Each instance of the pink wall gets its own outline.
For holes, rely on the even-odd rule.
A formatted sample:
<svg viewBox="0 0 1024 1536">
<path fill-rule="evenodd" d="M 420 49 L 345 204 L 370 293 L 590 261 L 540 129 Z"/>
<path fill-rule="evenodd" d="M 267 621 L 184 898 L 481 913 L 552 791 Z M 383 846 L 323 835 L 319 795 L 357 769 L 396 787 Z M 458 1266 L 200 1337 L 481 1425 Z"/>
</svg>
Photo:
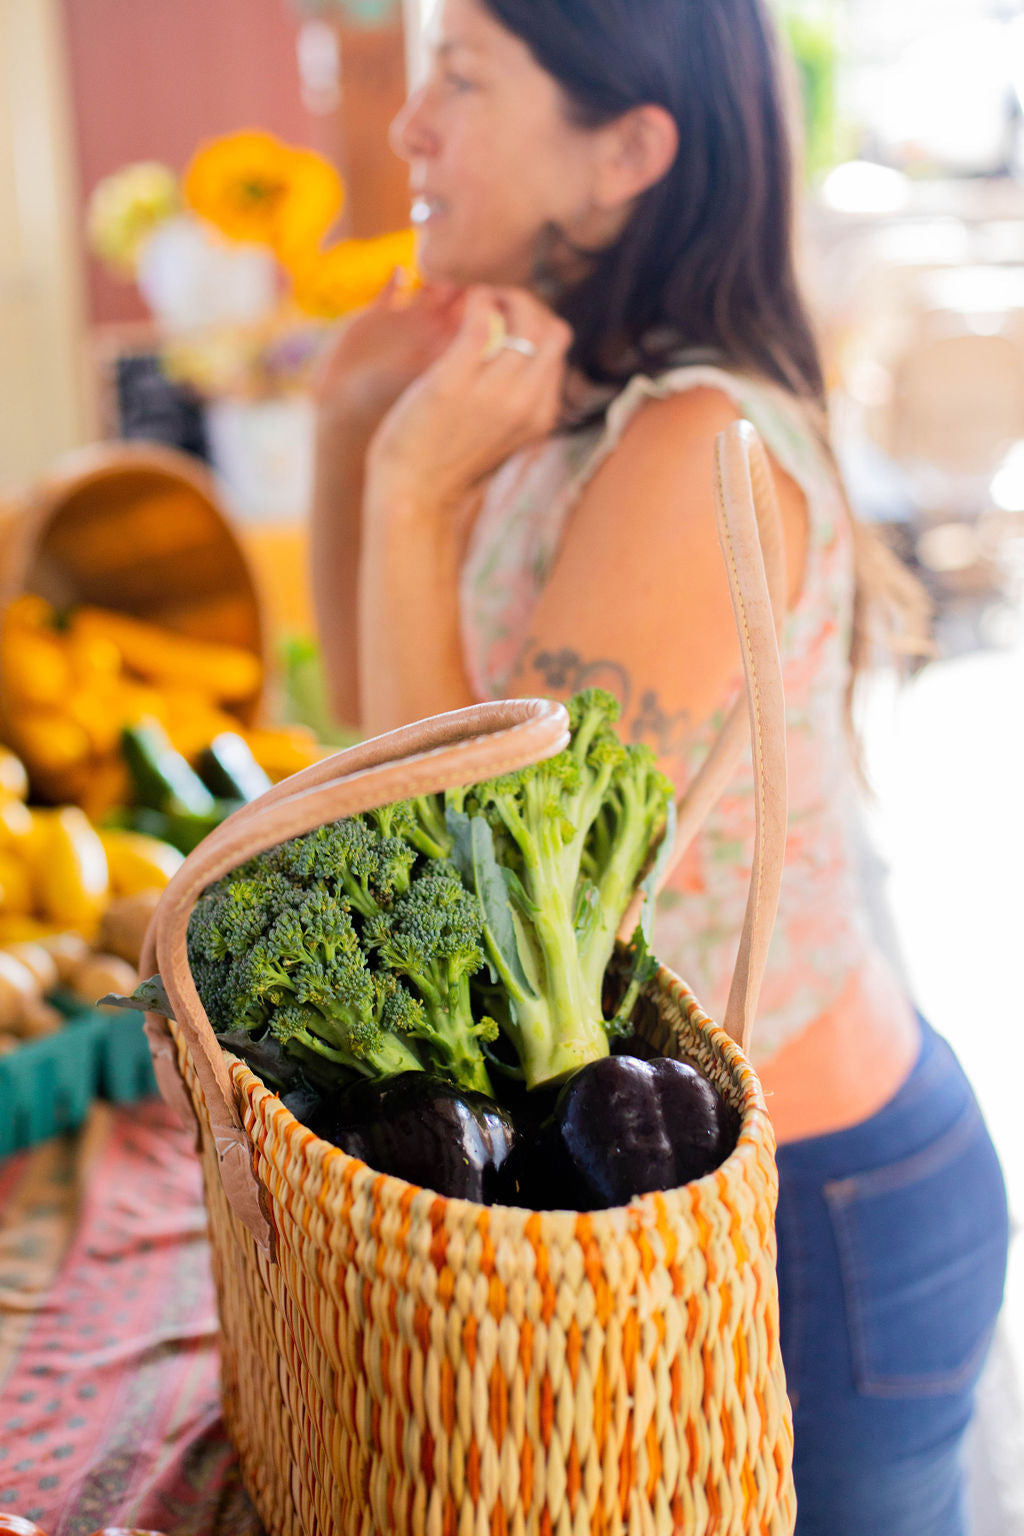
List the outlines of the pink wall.
<svg viewBox="0 0 1024 1536">
<path fill-rule="evenodd" d="M 296 57 L 297 16 L 287 0 L 64 0 L 79 179 L 83 206 L 97 180 L 129 161 L 156 158 L 181 171 L 200 139 L 251 125 L 269 129 L 291 142 L 321 145 L 325 124 L 309 116 L 301 102 Z M 95 323 L 141 319 L 145 312 L 131 283 L 118 283 L 90 259 L 88 263 L 90 319 Z"/>
</svg>

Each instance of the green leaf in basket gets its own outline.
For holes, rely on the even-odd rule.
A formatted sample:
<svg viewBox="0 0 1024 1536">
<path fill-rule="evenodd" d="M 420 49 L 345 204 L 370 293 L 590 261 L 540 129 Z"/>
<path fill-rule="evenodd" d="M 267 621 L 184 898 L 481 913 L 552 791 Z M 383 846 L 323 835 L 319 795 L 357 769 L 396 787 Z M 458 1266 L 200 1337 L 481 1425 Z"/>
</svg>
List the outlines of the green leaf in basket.
<svg viewBox="0 0 1024 1536">
<path fill-rule="evenodd" d="M 112 1006 L 132 1010 L 154 1012 L 173 1019 L 173 1011 L 160 975 L 155 976 L 140 982 L 131 995 L 109 994 L 99 999 L 98 1006 Z"/>
<path fill-rule="evenodd" d="M 473 882 L 483 909 L 485 932 L 492 960 L 512 996 L 536 998 L 537 992 L 523 968 L 517 941 L 514 907 L 515 892 L 495 856 L 492 831 L 486 820 L 480 816 L 469 817 Z"/>
<path fill-rule="evenodd" d="M 632 1014 L 642 989 L 657 976 L 661 964 L 649 949 L 646 935 L 642 926 L 638 923 L 626 951 L 629 964 L 626 989 L 614 1019 L 609 1025 L 609 1033 L 623 1035 L 630 1034 Z"/>
<path fill-rule="evenodd" d="M 446 806 L 445 819 L 448 830 L 452 838 L 452 846 L 449 857 L 468 886 L 473 887 L 475 883 L 473 865 L 472 819 L 467 812 L 457 810 L 451 806 Z"/>
</svg>

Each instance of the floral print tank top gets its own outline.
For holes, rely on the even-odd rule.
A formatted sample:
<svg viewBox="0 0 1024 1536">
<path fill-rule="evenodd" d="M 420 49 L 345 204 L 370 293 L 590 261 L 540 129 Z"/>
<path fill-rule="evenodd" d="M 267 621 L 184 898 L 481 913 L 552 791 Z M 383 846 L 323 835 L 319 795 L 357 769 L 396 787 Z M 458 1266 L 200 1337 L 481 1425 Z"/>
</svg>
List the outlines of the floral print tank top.
<svg viewBox="0 0 1024 1536">
<path fill-rule="evenodd" d="M 603 425 L 568 437 L 557 437 L 510 460 L 492 481 L 471 538 L 461 576 L 460 607 L 464 654 L 473 689 L 481 699 L 501 697 L 527 636 L 533 610 L 582 487 L 618 442 L 631 417 L 647 400 L 698 387 L 720 389 L 758 430 L 772 456 L 806 494 L 810 537 L 801 592 L 785 623 L 781 645 L 786 700 L 789 765 L 789 818 L 784 879 L 759 1007 L 752 1055 L 762 1064 L 836 1001 L 854 970 L 866 963 L 873 945 L 862 912 L 854 827 L 856 783 L 846 743 L 843 718 L 853 594 L 852 545 L 845 508 L 831 464 L 794 400 L 777 387 L 705 365 L 687 365 L 653 378 L 636 375 L 611 404 Z M 748 751 L 730 785 L 660 895 L 653 945 L 660 959 L 681 975 L 713 1018 L 724 1013 L 746 905 L 754 836 L 753 775 Z M 700 764 L 743 680 L 739 675 L 719 708 L 693 735 L 687 751 L 690 774 Z"/>
</svg>

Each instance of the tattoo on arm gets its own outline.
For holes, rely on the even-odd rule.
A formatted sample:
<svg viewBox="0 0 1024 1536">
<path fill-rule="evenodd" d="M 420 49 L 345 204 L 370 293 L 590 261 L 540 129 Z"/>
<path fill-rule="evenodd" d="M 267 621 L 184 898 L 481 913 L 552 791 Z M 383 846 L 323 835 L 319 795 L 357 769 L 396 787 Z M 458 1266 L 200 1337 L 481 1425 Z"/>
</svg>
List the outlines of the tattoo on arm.
<svg viewBox="0 0 1024 1536">
<path fill-rule="evenodd" d="M 555 651 L 537 650 L 532 645 L 527 650 L 528 664 L 549 688 L 575 693 L 589 687 L 605 688 L 619 699 L 625 717 L 632 695 L 632 685 L 627 670 L 616 662 L 606 659 L 587 662 L 573 649 L 564 647 Z"/>
<path fill-rule="evenodd" d="M 646 690 L 641 696 L 637 713 L 629 725 L 630 739 L 635 742 L 648 742 L 660 758 L 669 760 L 682 759 L 692 726 L 691 712 L 685 708 L 674 713 L 667 713 L 662 707 L 654 690 Z"/>
<path fill-rule="evenodd" d="M 690 712 L 686 708 L 671 713 L 663 707 L 655 690 L 647 689 L 640 694 L 635 712 L 630 713 L 635 689 L 628 670 L 619 663 L 607 658 L 587 661 L 573 648 L 564 647 L 554 650 L 541 650 L 532 642 L 527 645 L 524 660 L 526 668 L 538 674 L 545 686 L 559 692 L 574 693 L 588 687 L 603 687 L 618 698 L 622 707 L 623 734 L 629 741 L 649 744 L 663 761 L 683 760 L 686 746 L 693 724 Z"/>
</svg>

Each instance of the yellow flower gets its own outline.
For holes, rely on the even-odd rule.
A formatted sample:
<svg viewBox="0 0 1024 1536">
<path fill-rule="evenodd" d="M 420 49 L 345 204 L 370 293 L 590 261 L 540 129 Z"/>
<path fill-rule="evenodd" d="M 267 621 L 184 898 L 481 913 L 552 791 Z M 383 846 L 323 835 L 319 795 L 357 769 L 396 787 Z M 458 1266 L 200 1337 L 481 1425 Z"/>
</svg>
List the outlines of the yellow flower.
<svg viewBox="0 0 1024 1536">
<path fill-rule="evenodd" d="M 146 161 L 131 164 L 101 180 L 93 189 L 87 209 L 87 225 L 90 246 L 96 255 L 121 276 L 130 277 L 134 275 L 140 250 L 145 240 L 157 226 L 176 212 L 178 205 L 178 188 L 174 173 L 162 163 Z"/>
<path fill-rule="evenodd" d="M 321 251 L 314 251 L 290 263 L 296 303 L 304 312 L 326 318 L 332 318 L 366 305 L 382 290 L 396 266 L 413 271 L 415 255 L 415 233 L 411 228 L 368 239 L 347 239 Z"/>
<path fill-rule="evenodd" d="M 245 130 L 214 140 L 200 148 L 188 166 L 183 181 L 184 197 L 193 210 L 232 239 L 270 246 L 282 260 L 301 250 L 316 245 L 340 213 L 344 200 L 344 186 L 332 164 L 314 151 L 289 146 L 265 131 Z"/>
</svg>

